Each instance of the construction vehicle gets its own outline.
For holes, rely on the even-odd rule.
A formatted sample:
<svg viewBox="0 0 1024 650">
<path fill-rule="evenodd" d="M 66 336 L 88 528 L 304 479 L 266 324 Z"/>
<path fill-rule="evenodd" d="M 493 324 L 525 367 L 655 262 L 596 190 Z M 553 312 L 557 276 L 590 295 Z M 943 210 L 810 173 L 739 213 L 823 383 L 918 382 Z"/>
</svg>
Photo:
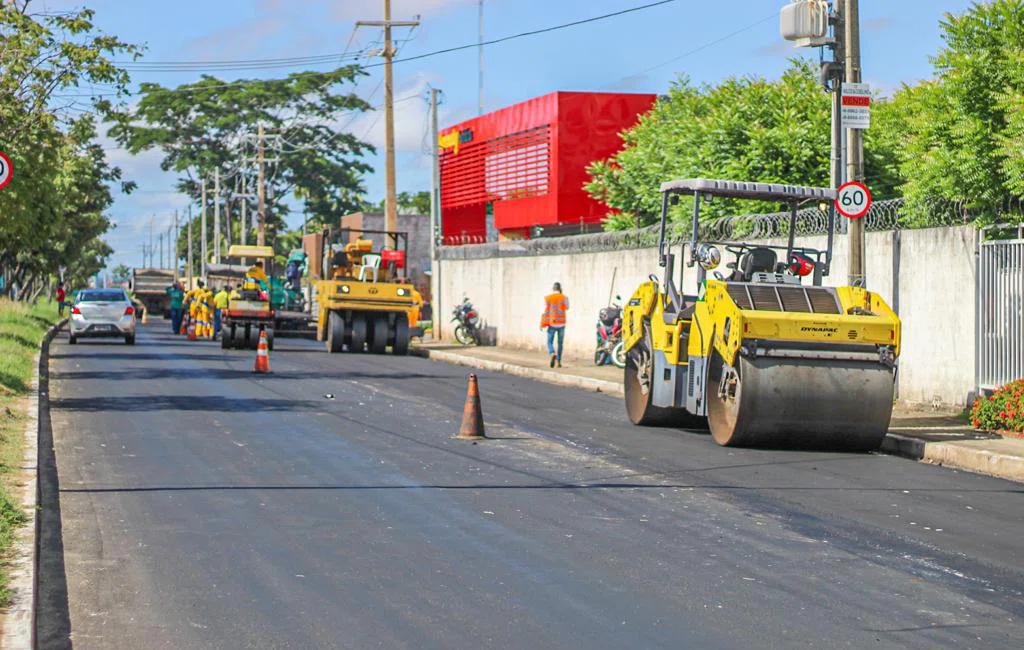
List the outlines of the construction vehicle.
<svg viewBox="0 0 1024 650">
<path fill-rule="evenodd" d="M 858 450 L 877 450 L 885 436 L 893 407 L 895 371 L 900 350 L 900 320 L 878 294 L 859 286 L 822 287 L 832 259 L 835 210 L 830 209 L 826 251 L 794 245 L 798 206 L 831 202 L 837 196 L 833 189 L 691 178 L 663 183 L 658 262 L 665 270 L 662 280 L 654 275 L 633 294 L 624 311 L 623 337 L 627 353 L 624 386 L 626 409 L 631 422 L 638 425 L 673 424 L 686 428 L 709 426 L 714 442 L 724 446 L 788 447 Z M 717 197 L 755 200 L 786 204 L 789 210 L 787 246 L 699 241 L 701 204 Z M 675 255 L 665 233 L 670 209 L 683 195 L 694 196 L 691 237 L 679 253 L 689 269 L 696 267 L 696 294 L 681 294 L 676 286 Z M 721 248 L 736 258 L 726 265 L 730 272 L 705 276 L 721 263 Z"/>
<path fill-rule="evenodd" d="M 273 259 L 274 253 L 272 246 L 230 245 L 227 258 L 250 258 L 256 261 L 245 273 L 241 283 L 241 288 L 231 292 L 227 308 L 221 311 L 221 343 L 223 349 L 256 349 L 259 341 L 260 329 L 265 331 L 268 347 L 273 350 L 275 314 L 270 301 L 270 289 L 266 271 Z"/>
<path fill-rule="evenodd" d="M 323 231 L 321 279 L 315 283 L 317 307 L 317 339 L 325 342 L 328 352 L 360 352 L 367 348 L 373 353 L 382 354 L 390 346 L 395 355 L 404 355 L 408 352 L 411 329 L 417 326 L 419 299 L 415 287 L 399 274 L 405 269 L 408 237 L 405 232 L 328 228 Z M 379 241 L 387 241 L 391 246 L 375 251 L 372 236 L 378 236 Z"/>
<path fill-rule="evenodd" d="M 168 318 L 170 314 L 169 307 L 169 297 L 166 291 L 176 279 L 174 270 L 157 268 L 138 268 L 133 270 L 129 288 L 136 300 L 142 303 L 148 315 L 163 315 Z"/>
</svg>

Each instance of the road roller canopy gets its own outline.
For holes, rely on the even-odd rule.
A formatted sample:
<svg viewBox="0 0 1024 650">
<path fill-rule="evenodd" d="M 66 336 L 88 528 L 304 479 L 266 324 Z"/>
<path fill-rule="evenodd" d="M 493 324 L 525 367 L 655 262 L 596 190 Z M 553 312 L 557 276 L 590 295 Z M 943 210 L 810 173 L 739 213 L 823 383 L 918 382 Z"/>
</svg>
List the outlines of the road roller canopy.
<svg viewBox="0 0 1024 650">
<path fill-rule="evenodd" d="M 836 191 L 830 188 L 826 188 L 766 183 L 697 178 L 669 181 L 662 184 L 660 190 L 664 193 L 679 193 L 689 195 L 698 193 L 702 195 L 775 202 L 800 203 L 811 201 L 833 201 L 836 197 Z"/>
<path fill-rule="evenodd" d="M 230 246 L 227 255 L 230 258 L 244 258 L 269 259 L 275 256 L 273 248 L 270 246 L 244 245 L 239 245 L 235 244 Z"/>
</svg>

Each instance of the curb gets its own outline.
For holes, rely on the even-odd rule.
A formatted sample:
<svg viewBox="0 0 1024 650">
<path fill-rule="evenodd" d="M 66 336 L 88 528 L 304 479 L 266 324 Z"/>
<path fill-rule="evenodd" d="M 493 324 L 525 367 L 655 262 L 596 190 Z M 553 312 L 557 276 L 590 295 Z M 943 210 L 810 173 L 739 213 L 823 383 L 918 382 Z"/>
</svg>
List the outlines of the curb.
<svg viewBox="0 0 1024 650">
<path fill-rule="evenodd" d="M 22 474 L 29 475 L 24 480 L 19 503 L 29 520 L 16 531 L 12 551 L 10 579 L 11 603 L 6 613 L 0 638 L 0 648 L 28 650 L 35 647 L 35 624 L 38 554 L 39 455 L 38 450 L 41 400 L 46 400 L 48 396 L 40 393 L 40 375 L 43 371 L 42 365 L 51 341 L 67 321 L 66 317 L 50 328 L 44 336 L 34 359 L 36 371 L 29 385 L 31 390 L 27 410 L 28 420 L 24 434 L 25 442 L 25 453 L 21 466 Z"/>
<path fill-rule="evenodd" d="M 565 374 L 559 372 L 521 366 L 514 364 L 489 360 L 438 350 L 431 350 L 417 347 L 410 349 L 410 354 L 442 362 L 512 375 L 556 385 L 623 397 L 623 388 L 621 383 L 598 379 Z"/>
<path fill-rule="evenodd" d="M 924 462 L 1024 483 L 1024 458 L 978 448 L 976 441 L 931 442 L 899 434 L 889 433 L 883 441 L 881 452 Z M 622 384 L 604 380 L 582 377 L 502 362 L 488 360 L 450 352 L 423 348 L 411 348 L 410 354 L 447 363 L 508 374 L 551 384 L 597 392 L 619 397 L 623 396 Z"/>
<path fill-rule="evenodd" d="M 928 463 L 1019 482 L 1024 482 L 1024 457 L 1005 454 L 977 447 L 977 441 L 970 440 L 942 442 L 931 442 L 891 433 L 886 436 L 881 449 L 884 453 L 896 455 Z"/>
</svg>

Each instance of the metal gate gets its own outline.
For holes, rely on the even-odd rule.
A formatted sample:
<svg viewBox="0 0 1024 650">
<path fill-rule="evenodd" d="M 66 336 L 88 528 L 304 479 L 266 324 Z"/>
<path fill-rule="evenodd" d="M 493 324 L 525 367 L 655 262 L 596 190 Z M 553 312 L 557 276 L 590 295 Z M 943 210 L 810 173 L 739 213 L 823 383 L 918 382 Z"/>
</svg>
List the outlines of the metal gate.
<svg viewBox="0 0 1024 650">
<path fill-rule="evenodd" d="M 979 233 L 977 275 L 977 315 L 976 384 L 980 390 L 991 390 L 1017 379 L 1024 378 L 1024 291 L 1024 238 L 1021 227 L 1016 227 L 1016 239 L 987 240 L 996 230 L 983 229 Z"/>
</svg>

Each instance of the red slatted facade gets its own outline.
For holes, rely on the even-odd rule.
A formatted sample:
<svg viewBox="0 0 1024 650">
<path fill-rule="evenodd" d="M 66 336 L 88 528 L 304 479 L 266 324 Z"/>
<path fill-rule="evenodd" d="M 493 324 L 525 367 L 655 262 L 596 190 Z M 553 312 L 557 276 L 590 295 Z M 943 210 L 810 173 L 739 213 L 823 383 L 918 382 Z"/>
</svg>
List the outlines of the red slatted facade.
<svg viewBox="0 0 1024 650">
<path fill-rule="evenodd" d="M 495 227 L 505 236 L 528 237 L 532 226 L 600 221 L 608 211 L 606 206 L 590 198 L 581 187 L 587 179 L 585 168 L 590 162 L 610 156 L 621 147 L 619 133 L 635 123 L 638 115 L 647 111 L 657 98 L 653 95 L 606 93 L 558 93 L 543 96 L 481 116 L 442 130 L 440 159 L 442 230 L 446 244 L 477 243 L 486 240 L 487 205 L 493 210 Z"/>
</svg>

